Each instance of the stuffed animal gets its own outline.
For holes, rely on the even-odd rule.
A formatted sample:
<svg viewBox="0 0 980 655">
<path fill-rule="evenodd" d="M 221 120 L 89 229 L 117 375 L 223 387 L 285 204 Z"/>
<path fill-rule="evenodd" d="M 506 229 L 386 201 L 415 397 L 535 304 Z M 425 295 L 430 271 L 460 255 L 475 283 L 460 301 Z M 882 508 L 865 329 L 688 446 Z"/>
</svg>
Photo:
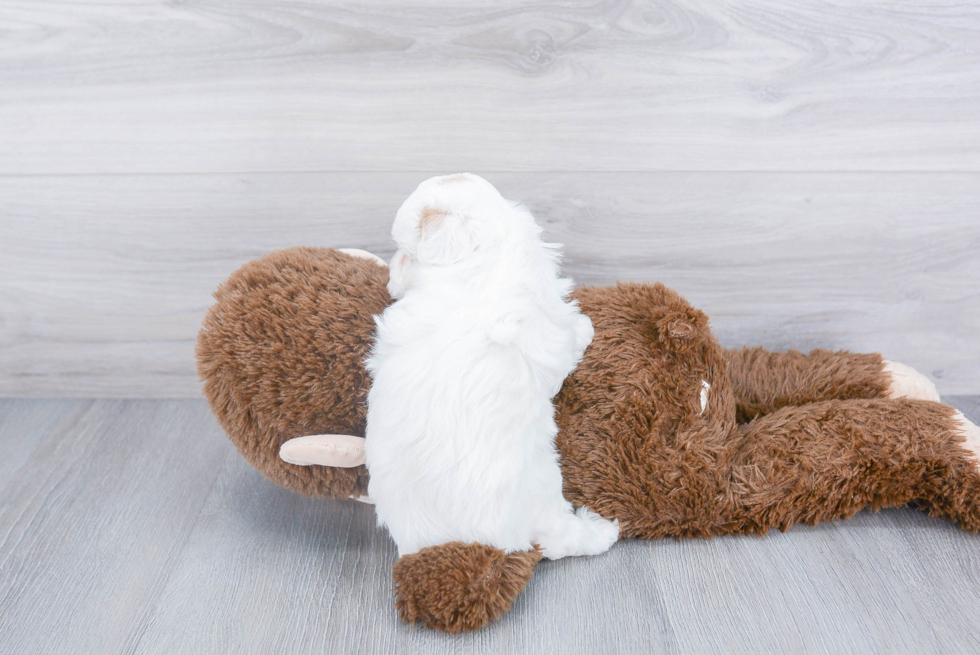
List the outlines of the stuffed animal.
<svg viewBox="0 0 980 655">
<path fill-rule="evenodd" d="M 850 517 L 865 507 L 875 509 L 914 502 L 932 515 L 947 518 L 974 532 L 980 530 L 980 430 L 952 407 L 941 404 L 932 383 L 909 368 L 884 361 L 880 355 L 825 351 L 776 353 L 759 348 L 723 349 L 711 334 L 706 316 L 662 284 L 621 284 L 609 287 L 579 287 L 573 294 L 596 328 L 593 342 L 555 400 L 565 498 L 619 522 L 622 538 L 703 537 L 726 534 L 763 534 L 770 529 Z M 305 495 L 365 499 L 368 475 L 362 460 L 369 379 L 364 367 L 375 327 L 373 318 L 390 303 L 385 262 L 363 251 L 296 248 L 271 253 L 238 269 L 217 291 L 197 341 L 198 370 L 212 411 L 244 457 L 273 482 Z M 451 632 L 480 628 L 501 616 L 527 584 L 541 555 L 536 550 L 507 553 L 485 545 L 456 543 L 428 548 L 398 560 L 393 568 L 397 609 L 404 620 Z"/>
</svg>

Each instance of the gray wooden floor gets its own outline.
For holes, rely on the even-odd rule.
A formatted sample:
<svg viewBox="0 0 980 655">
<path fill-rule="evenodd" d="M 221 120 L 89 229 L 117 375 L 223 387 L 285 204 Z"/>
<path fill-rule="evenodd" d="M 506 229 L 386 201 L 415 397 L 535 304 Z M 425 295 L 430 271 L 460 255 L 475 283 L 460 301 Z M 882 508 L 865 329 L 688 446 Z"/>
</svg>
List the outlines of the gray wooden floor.
<svg viewBox="0 0 980 655">
<path fill-rule="evenodd" d="M 2 400 L 0 412 L 0 651 L 14 655 L 66 653 L 557 653 L 963 653 L 980 651 L 980 537 L 906 508 L 765 536 L 682 541 L 623 541 L 603 556 L 542 563 L 512 612 L 483 632 L 452 637 L 399 623 L 394 612 L 390 571 L 396 552 L 386 535 L 376 530 L 372 507 L 360 503 L 306 499 L 281 490 L 252 470 L 230 446 L 201 400 Z M 946 398 L 978 422 L 980 396 Z"/>
</svg>

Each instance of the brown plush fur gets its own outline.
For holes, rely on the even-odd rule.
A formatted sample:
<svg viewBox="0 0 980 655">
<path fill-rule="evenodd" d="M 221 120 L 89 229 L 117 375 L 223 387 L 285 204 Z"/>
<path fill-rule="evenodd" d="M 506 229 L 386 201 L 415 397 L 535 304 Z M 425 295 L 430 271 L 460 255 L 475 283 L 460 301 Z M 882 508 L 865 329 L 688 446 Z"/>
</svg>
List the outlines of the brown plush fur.
<svg viewBox="0 0 980 655">
<path fill-rule="evenodd" d="M 787 406 L 798 406 L 822 400 L 836 400 L 887 397 L 888 384 L 882 374 L 884 362 L 879 354 L 859 354 L 816 349 L 806 355 L 794 350 L 784 353 L 768 351 L 762 348 L 744 348 L 725 352 L 735 395 L 738 422 L 745 422 Z"/>
<path fill-rule="evenodd" d="M 933 515 L 953 520 L 972 533 L 980 530 L 980 478 L 975 461 L 959 446 L 962 439 L 951 423 L 953 408 L 935 402 L 904 399 L 823 401 L 800 407 L 785 408 L 741 428 L 726 454 L 725 476 L 729 482 L 725 502 L 731 509 L 731 520 L 718 532 L 763 533 L 773 526 L 784 530 L 798 522 L 812 524 L 831 519 L 848 518 L 866 507 L 876 510 L 916 501 Z"/>
<path fill-rule="evenodd" d="M 423 549 L 417 553 L 400 558 L 393 567 L 397 609 L 403 620 L 414 623 L 419 622 L 433 628 L 453 633 L 481 628 L 506 613 L 530 579 L 541 554 L 536 550 L 506 554 L 501 550 L 485 545 L 453 542 L 448 544 Z"/>
<path fill-rule="evenodd" d="M 967 530 L 980 531 L 980 475 L 952 420 L 953 408 L 934 402 L 883 399 L 888 383 L 880 356 L 827 351 L 771 353 L 759 348 L 724 351 L 711 334 L 706 316 L 660 283 L 578 288 L 573 294 L 596 328 L 594 341 L 556 399 L 559 450 L 566 498 L 619 521 L 622 537 L 703 537 L 733 533 L 759 534 L 772 528 L 849 517 L 864 507 L 878 508 L 916 502 L 932 514 L 957 521 Z M 278 445 L 291 437 L 316 433 L 364 434 L 368 379 L 363 366 L 374 328 L 371 317 L 388 305 L 387 272 L 373 263 L 326 250 L 294 249 L 274 253 L 241 268 L 219 289 L 198 341 L 199 371 L 214 413 L 244 456 L 273 481 L 302 493 L 338 497 L 363 494 L 368 480 L 364 470 L 293 466 L 278 460 Z M 450 631 L 474 629 L 504 613 L 530 577 L 538 553 L 510 554 L 477 544 L 447 544 L 401 559 L 395 566 L 397 602 L 402 618 Z M 702 380 L 711 384 L 705 411 L 701 407 Z"/>
</svg>

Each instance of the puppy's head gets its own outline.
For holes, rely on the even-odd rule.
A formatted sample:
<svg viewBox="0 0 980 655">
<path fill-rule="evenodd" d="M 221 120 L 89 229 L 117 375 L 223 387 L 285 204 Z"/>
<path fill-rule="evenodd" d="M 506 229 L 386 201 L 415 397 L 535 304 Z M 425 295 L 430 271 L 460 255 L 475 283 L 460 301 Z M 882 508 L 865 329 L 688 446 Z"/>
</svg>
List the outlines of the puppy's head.
<svg viewBox="0 0 980 655">
<path fill-rule="evenodd" d="M 508 222 L 513 213 L 513 205 L 507 202 L 492 185 L 481 177 L 466 173 L 431 178 L 421 183 L 403 204 L 397 213 L 391 233 L 399 248 L 390 264 L 389 294 L 399 299 L 412 284 L 413 270 L 419 267 L 446 267 L 462 262 L 481 249 L 486 250 L 500 243 L 510 228 Z"/>
</svg>

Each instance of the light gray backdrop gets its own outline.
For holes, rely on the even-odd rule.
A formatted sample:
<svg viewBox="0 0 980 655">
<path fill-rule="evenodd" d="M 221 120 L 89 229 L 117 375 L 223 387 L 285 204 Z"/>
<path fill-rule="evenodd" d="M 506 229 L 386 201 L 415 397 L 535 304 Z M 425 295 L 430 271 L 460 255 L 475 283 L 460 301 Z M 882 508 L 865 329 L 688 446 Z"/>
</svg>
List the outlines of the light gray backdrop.
<svg viewBox="0 0 980 655">
<path fill-rule="evenodd" d="M 0 18 L 0 396 L 197 396 L 192 343 L 215 286 L 239 265 L 274 248 L 296 245 L 363 247 L 389 255 L 388 226 L 400 201 L 430 174 L 469 170 L 483 175 L 534 210 L 552 238 L 567 244 L 567 272 L 583 283 L 661 279 L 708 312 L 725 345 L 876 350 L 928 373 L 943 394 L 980 393 L 980 7 L 975 3 L 858 6 L 817 2 L 500 2 L 489 5 L 251 1 L 56 3 L 39 0 L 2 0 Z"/>
</svg>

